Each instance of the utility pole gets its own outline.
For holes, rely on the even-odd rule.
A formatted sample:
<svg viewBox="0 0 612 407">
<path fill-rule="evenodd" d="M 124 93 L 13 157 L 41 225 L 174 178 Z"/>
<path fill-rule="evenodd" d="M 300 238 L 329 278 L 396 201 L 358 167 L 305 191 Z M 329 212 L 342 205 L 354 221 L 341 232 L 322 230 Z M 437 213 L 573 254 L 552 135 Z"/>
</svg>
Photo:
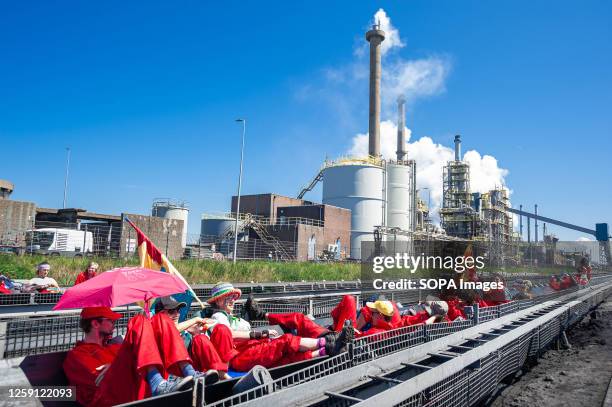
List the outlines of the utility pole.
<svg viewBox="0 0 612 407">
<path fill-rule="evenodd" d="M 237 197 L 237 202 L 235 223 L 234 232 L 234 242 L 233 259 L 233 263 L 236 264 L 237 256 L 237 248 L 238 228 L 238 224 L 240 209 L 241 188 L 243 167 L 244 149 L 245 140 L 246 124 L 246 119 L 236 119 L 236 122 L 242 122 L 243 126 L 242 133 L 241 149 L 240 164 L 239 177 Z"/>
<path fill-rule="evenodd" d="M 66 165 L 65 178 L 64 193 L 63 202 L 63 206 L 64 210 L 66 208 L 67 200 L 68 180 L 69 171 L 70 159 L 71 150 L 70 147 L 66 147 L 67 154 Z"/>
</svg>

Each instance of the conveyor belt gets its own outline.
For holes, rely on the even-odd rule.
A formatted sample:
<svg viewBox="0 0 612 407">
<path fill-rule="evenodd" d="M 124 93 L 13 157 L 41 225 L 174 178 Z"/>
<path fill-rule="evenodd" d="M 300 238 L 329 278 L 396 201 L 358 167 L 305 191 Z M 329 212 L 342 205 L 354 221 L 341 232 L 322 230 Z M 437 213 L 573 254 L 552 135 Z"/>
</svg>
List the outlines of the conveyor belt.
<svg viewBox="0 0 612 407">
<path fill-rule="evenodd" d="M 357 340 L 352 348 L 350 366 L 337 373 L 316 377 L 293 387 L 268 385 L 275 390 L 266 396 L 249 399 L 248 395 L 243 395 L 240 405 L 259 406 L 281 405 L 336 406 L 365 405 L 378 406 L 468 406 L 476 403 L 495 389 L 497 383 L 520 368 L 528 356 L 536 356 L 548 346 L 568 327 L 575 323 L 612 292 L 612 282 L 608 281 L 586 289 L 559 296 L 555 299 L 532 304 L 489 321 L 462 327 L 446 327 L 447 332 L 436 339 L 427 341 L 428 329 L 439 329 L 441 324 L 410 329 L 406 328 Z M 239 399 L 233 398 L 213 405 L 232 406 Z"/>
</svg>

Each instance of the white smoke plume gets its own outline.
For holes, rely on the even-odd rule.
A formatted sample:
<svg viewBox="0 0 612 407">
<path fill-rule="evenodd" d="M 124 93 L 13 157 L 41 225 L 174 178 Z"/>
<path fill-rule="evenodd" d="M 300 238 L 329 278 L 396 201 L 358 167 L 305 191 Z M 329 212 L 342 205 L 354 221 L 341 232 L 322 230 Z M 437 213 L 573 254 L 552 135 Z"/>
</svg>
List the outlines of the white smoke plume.
<svg viewBox="0 0 612 407">
<path fill-rule="evenodd" d="M 405 47 L 398 29 L 392 25 L 391 20 L 383 9 L 379 9 L 374 16 L 374 21 L 379 23 L 386 36 L 381 46 L 381 52 L 384 56 L 382 63 L 382 85 L 381 94 L 383 109 L 383 117 L 393 117 L 395 120 L 382 120 L 381 125 L 381 152 L 384 158 L 395 158 L 397 146 L 396 103 L 398 96 L 404 96 L 408 104 L 413 105 L 416 100 L 440 94 L 446 90 L 445 83 L 451 69 L 451 59 L 446 56 L 434 56 L 413 60 L 405 60 L 388 51 Z M 411 142 L 411 130 L 406 128 L 408 158 L 416 161 L 417 171 L 417 187 L 420 191 L 420 197 L 426 201 L 431 200 L 431 212 L 434 218 L 438 219 L 437 213 L 442 204 L 443 182 L 443 168 L 447 162 L 454 159 L 454 149 L 436 143 L 429 137 L 423 137 Z M 499 167 L 496 159 L 489 155 L 482 155 L 473 149 L 465 153 L 464 158 L 470 165 L 471 188 L 473 192 L 485 192 L 498 187 L 505 187 L 505 178 L 508 174 L 508 170 Z M 348 154 L 355 156 L 365 156 L 368 152 L 368 134 L 356 134 Z M 358 52 L 357 55 L 366 56 L 365 52 Z"/>
<path fill-rule="evenodd" d="M 411 60 L 406 60 L 389 51 L 405 47 L 405 43 L 401 39 L 399 31 L 391 22 L 390 17 L 386 14 L 385 10 L 381 8 L 374 14 L 373 22 L 380 24 L 380 29 L 385 32 L 385 38 L 381 45 L 382 63 L 381 95 L 384 115 L 385 111 L 391 111 L 399 95 L 403 95 L 410 106 L 418 99 L 439 94 L 445 92 L 445 82 L 451 69 L 451 59 L 447 56 L 432 56 Z M 367 61 L 369 44 L 362 42 L 354 52 L 362 61 L 356 62 L 362 69 L 352 69 L 355 80 L 367 80 L 368 71 L 363 64 Z"/>
<path fill-rule="evenodd" d="M 381 54 L 384 55 L 390 50 L 394 48 L 401 48 L 405 46 L 400 37 L 399 32 L 391 23 L 391 20 L 382 8 L 375 13 L 374 18 L 374 23 L 380 25 L 380 29 L 385 32 L 385 39 L 381 45 Z"/>
<path fill-rule="evenodd" d="M 429 137 L 423 137 L 411 142 L 411 130 L 406 128 L 407 142 L 406 147 L 408 158 L 416 161 L 417 175 L 417 188 L 421 191 L 419 195 L 426 202 L 431 198 L 432 214 L 438 220 L 437 212 L 441 206 L 443 187 L 443 167 L 450 161 L 454 159 L 454 150 L 449 147 L 436 143 Z M 464 158 L 470 165 L 470 183 L 472 192 L 486 192 L 497 187 L 505 187 L 505 178 L 508 174 L 508 170 L 499 167 L 496 159 L 489 155 L 481 155 L 478 151 L 470 150 L 465 153 Z M 381 155 L 387 159 L 395 159 L 397 147 L 397 126 L 393 121 L 386 120 L 381 122 Z M 352 156 L 366 156 L 368 152 L 368 133 L 356 135 L 352 141 L 352 146 L 347 153 Z"/>
<path fill-rule="evenodd" d="M 390 112 L 394 111 L 396 105 L 396 101 L 399 96 L 404 96 L 409 106 L 412 105 L 417 99 L 437 95 L 442 93 L 446 90 L 445 83 L 451 69 L 451 64 L 450 59 L 446 57 L 433 56 L 427 58 L 412 60 L 395 59 L 383 64 L 381 97 L 384 110 L 387 112 L 386 117 L 391 116 Z"/>
</svg>

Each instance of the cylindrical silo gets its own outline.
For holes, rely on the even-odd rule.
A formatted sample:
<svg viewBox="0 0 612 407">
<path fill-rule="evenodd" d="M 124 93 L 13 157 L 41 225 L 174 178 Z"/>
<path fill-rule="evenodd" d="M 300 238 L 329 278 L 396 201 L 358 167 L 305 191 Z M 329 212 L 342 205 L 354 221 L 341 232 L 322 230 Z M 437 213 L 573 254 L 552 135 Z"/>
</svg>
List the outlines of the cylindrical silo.
<svg viewBox="0 0 612 407">
<path fill-rule="evenodd" d="M 414 199 L 413 166 L 409 165 L 393 163 L 389 162 L 386 166 L 387 172 L 387 214 L 386 223 L 388 228 L 397 228 L 403 231 L 408 232 L 414 230 Z"/>
<path fill-rule="evenodd" d="M 235 219 L 227 215 L 203 214 L 201 220 L 201 229 L 200 236 L 203 241 L 209 240 L 213 241 L 231 231 L 233 233 L 235 226 Z"/>
<path fill-rule="evenodd" d="M 382 166 L 356 160 L 330 165 L 323 170 L 323 188 L 322 203 L 352 210 L 351 211 L 351 245 L 350 250 L 351 258 L 361 259 L 361 240 L 374 241 L 373 232 L 376 226 L 383 226 L 384 218 L 384 175 Z"/>
<path fill-rule="evenodd" d="M 177 220 L 183 220 L 183 229 L 181 239 L 181 244 L 183 248 L 186 247 L 187 241 L 188 218 L 189 210 L 185 202 L 180 202 L 169 199 L 158 199 L 153 202 L 152 212 L 152 216 L 168 219 Z"/>
</svg>

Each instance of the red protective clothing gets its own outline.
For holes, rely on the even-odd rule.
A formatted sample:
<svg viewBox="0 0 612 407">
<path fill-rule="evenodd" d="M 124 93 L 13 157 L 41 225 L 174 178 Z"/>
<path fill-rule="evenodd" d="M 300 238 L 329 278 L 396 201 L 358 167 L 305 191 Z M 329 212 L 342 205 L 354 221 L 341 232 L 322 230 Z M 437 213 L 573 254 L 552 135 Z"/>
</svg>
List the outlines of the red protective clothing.
<svg viewBox="0 0 612 407">
<path fill-rule="evenodd" d="M 228 363 L 233 370 L 245 372 L 257 365 L 269 368 L 312 358 L 312 351 L 299 352 L 300 337 L 289 334 L 285 334 L 276 339 L 262 339 L 242 340 L 234 341 L 232 337 L 232 331 L 226 326 L 218 323 L 213 329 L 211 336 L 211 340 L 223 362 Z"/>
<path fill-rule="evenodd" d="M 5 294 L 10 294 L 13 292 L 10 289 L 6 288 L 4 281 L 1 281 L 0 284 L 0 293 Z"/>
<path fill-rule="evenodd" d="M 450 321 L 453 321 L 459 317 L 467 319 L 467 317 L 464 310 L 465 304 L 457 299 L 447 299 L 447 303 L 449 308 L 447 316 Z"/>
<path fill-rule="evenodd" d="M 367 307 L 362 307 L 361 312 L 365 311 L 370 313 L 370 322 L 372 327 L 368 331 L 369 335 L 372 328 L 376 328 L 384 330 L 389 330 L 398 328 L 403 326 L 402 318 L 395 302 L 392 302 L 394 312 L 392 316 L 390 321 L 387 321 L 382 318 L 378 318 L 375 322 L 371 315 L 371 310 Z"/>
<path fill-rule="evenodd" d="M 268 320 L 271 325 L 279 325 L 284 331 L 295 330 L 297 336 L 308 338 L 317 338 L 329 332 L 329 330 L 320 326 L 301 313 L 293 312 L 295 313 L 273 314 L 268 314 Z"/>
<path fill-rule="evenodd" d="M 75 281 L 74 285 L 76 285 L 86 281 L 96 276 L 96 273 L 94 273 L 94 275 L 90 277 L 87 271 L 86 271 L 79 273 Z"/>
<path fill-rule="evenodd" d="M 553 290 L 557 291 L 561 290 L 561 286 L 560 282 L 558 278 L 551 277 L 551 278 L 549 281 L 549 285 Z"/>
<path fill-rule="evenodd" d="M 367 325 L 372 323 L 372 312 L 370 308 L 366 307 L 362 307 L 360 310 L 360 314 L 363 318 Z"/>
<path fill-rule="evenodd" d="M 201 334 L 193 337 L 189 350 L 193 363 L 194 369 L 198 371 L 207 371 L 211 369 L 228 372 L 228 364 L 222 360 L 208 336 Z"/>
<path fill-rule="evenodd" d="M 337 332 L 341 331 L 344 325 L 345 320 L 351 320 L 352 326 L 356 326 L 356 298 L 350 295 L 345 295 L 334 309 L 330 313 L 333 320 L 333 325 L 332 329 Z"/>
<path fill-rule="evenodd" d="M 356 337 L 365 336 L 401 327 L 402 325 L 402 318 L 396 304 L 392 303 L 394 311 L 391 321 L 386 321 L 383 319 L 378 319 L 374 324 L 372 316 L 372 312 L 367 306 L 361 308 L 360 312 L 366 322 L 372 326 L 368 330 L 356 335 Z M 339 332 L 341 331 L 345 320 L 351 320 L 352 326 L 356 327 L 356 302 L 355 297 L 349 295 L 345 295 L 337 306 L 330 312 L 333 319 L 333 327 L 334 331 Z"/>
<path fill-rule="evenodd" d="M 561 278 L 561 284 L 560 282 L 561 289 L 566 289 L 572 287 L 575 283 L 573 279 L 568 275 L 566 275 Z"/>
<path fill-rule="evenodd" d="M 130 402 L 141 399 L 150 395 L 150 390 L 145 378 L 148 367 L 154 367 L 162 371 L 162 360 L 158 351 L 151 322 L 142 315 L 137 315 L 129 321 L 128 328 L 124 342 L 120 345 L 101 346 L 97 344 L 80 342 L 69 352 L 63 364 L 63 368 L 70 384 L 76 386 L 76 399 L 82 406 L 107 406 Z M 97 370 L 100 366 L 111 363 L 99 385 L 96 387 L 95 381 L 101 370 Z"/>
<path fill-rule="evenodd" d="M 575 279 L 578 283 L 580 285 L 587 285 L 590 280 L 592 276 L 592 268 L 589 266 L 581 266 L 575 275 Z"/>
<path fill-rule="evenodd" d="M 406 315 L 402 317 L 401 327 L 402 326 L 409 326 L 418 324 L 425 323 L 430 316 L 425 310 L 419 312 L 415 315 Z"/>
<path fill-rule="evenodd" d="M 157 313 L 151 320 L 151 324 L 153 328 L 157 345 L 163 364 L 163 368 L 160 372 L 165 379 L 170 374 L 181 377 L 183 374 L 179 365 L 181 361 L 193 364 L 182 339 L 174 323 L 166 313 Z"/>
<path fill-rule="evenodd" d="M 509 302 L 506 298 L 506 294 L 504 289 L 490 289 L 492 290 L 485 291 L 483 297 L 485 301 L 489 304 L 493 304 L 496 305 L 505 303 Z"/>
</svg>

